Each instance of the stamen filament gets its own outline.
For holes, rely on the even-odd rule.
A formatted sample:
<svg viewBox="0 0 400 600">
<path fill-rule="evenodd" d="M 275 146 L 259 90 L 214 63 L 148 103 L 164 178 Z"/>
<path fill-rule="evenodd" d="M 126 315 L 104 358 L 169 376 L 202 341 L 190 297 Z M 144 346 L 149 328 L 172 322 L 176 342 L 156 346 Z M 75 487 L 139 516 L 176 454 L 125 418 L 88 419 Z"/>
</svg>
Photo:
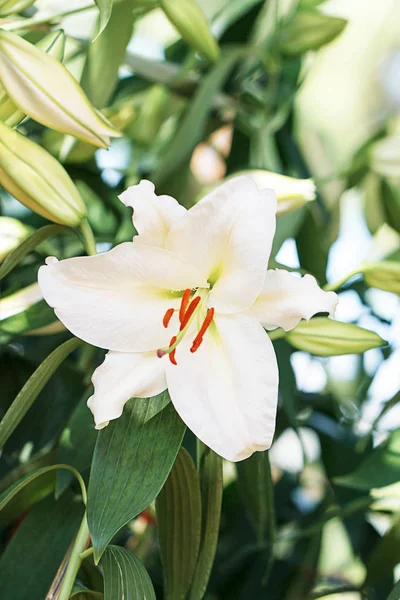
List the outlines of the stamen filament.
<svg viewBox="0 0 400 600">
<path fill-rule="evenodd" d="M 181 324 L 183 321 L 190 301 L 191 289 L 186 289 L 183 294 L 179 311 L 179 318 Z"/>
<path fill-rule="evenodd" d="M 206 316 L 201 327 L 192 344 L 190 351 L 193 353 L 198 349 L 203 341 L 203 338 L 211 323 L 213 319 L 214 315 L 214 308 L 210 308 L 207 312 Z"/>
<path fill-rule="evenodd" d="M 172 308 L 171 308 L 167 310 L 163 318 L 163 324 L 165 328 L 167 328 L 174 313 L 174 309 Z"/>
</svg>

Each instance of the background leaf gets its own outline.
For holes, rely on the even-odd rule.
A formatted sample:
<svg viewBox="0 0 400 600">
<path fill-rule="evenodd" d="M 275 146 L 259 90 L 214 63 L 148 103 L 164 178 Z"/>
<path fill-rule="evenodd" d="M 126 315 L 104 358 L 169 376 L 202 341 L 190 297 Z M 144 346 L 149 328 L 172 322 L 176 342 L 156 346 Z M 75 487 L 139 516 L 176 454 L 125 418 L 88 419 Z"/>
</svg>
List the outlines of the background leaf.
<svg viewBox="0 0 400 600">
<path fill-rule="evenodd" d="M 107 545 L 120 528 L 146 508 L 154 500 L 164 483 L 172 467 L 181 444 L 185 427 L 169 400 L 169 395 L 165 392 L 151 399 L 133 399 L 126 405 L 122 417 L 112 422 L 99 433 L 92 464 L 88 495 L 88 522 L 96 559 L 100 558 Z"/>
<path fill-rule="evenodd" d="M 106 550 L 101 562 L 104 572 L 104 596 L 105 600 L 154 600 L 156 598 L 150 577 L 142 564 L 133 554 L 121 548 L 111 545 Z"/>
<path fill-rule="evenodd" d="M 181 447 L 173 467 L 156 501 L 157 521 L 158 532 L 165 583 L 165 596 L 167 600 L 183 600 L 189 590 L 197 560 L 199 550 L 201 530 L 201 503 L 199 477 L 191 457 L 185 449 Z"/>
</svg>

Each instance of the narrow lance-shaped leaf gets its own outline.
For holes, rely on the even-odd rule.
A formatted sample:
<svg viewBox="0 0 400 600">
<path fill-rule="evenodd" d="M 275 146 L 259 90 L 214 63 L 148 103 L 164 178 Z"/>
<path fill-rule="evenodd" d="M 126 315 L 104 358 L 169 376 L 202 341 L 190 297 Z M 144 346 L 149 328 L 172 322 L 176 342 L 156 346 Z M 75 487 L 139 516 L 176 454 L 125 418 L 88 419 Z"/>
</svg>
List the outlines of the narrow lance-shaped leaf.
<svg viewBox="0 0 400 600">
<path fill-rule="evenodd" d="M 191 588 L 189 596 L 189 600 L 202 600 L 207 587 L 213 563 L 217 546 L 220 520 L 223 484 L 222 458 L 216 454 L 210 449 L 200 442 L 198 442 L 198 458 L 202 506 L 202 532 L 200 550 Z"/>
<path fill-rule="evenodd" d="M 168 393 L 164 392 L 158 396 L 148 399 L 133 399 L 126 406 L 122 416 L 118 419 L 113 421 L 99 433 L 92 464 L 88 495 L 88 521 L 96 559 L 98 561 L 112 538 L 122 527 L 141 512 L 155 499 L 163 485 L 172 467 L 181 444 L 185 427 L 169 400 Z"/>
<path fill-rule="evenodd" d="M 143 564 L 130 552 L 122 548 L 111 545 L 106 550 L 101 562 L 104 573 L 104 600 L 155 600 L 156 598 L 153 586 L 150 578 Z"/>
<path fill-rule="evenodd" d="M 159 539 L 164 575 L 165 587 L 165 596 L 167 600 L 183 600 L 189 590 L 197 560 L 200 542 L 201 528 L 201 503 L 199 477 L 191 457 L 185 449 L 181 448 L 171 471 L 156 501 L 158 535 Z"/>
<path fill-rule="evenodd" d="M 72 351 L 84 342 L 76 338 L 72 338 L 54 350 L 36 370 L 23 387 L 7 411 L 0 424 L 0 448 L 2 448 L 48 381 L 60 365 Z"/>
</svg>

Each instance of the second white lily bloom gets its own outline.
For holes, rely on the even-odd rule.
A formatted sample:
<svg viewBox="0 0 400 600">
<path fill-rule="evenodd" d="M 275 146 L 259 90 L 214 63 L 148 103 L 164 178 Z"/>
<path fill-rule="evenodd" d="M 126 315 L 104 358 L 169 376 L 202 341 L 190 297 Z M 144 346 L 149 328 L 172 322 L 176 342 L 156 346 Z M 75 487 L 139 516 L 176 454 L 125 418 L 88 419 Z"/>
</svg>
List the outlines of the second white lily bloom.
<svg viewBox="0 0 400 600">
<path fill-rule="evenodd" d="M 72 333 L 92 344 L 109 350 L 104 362 L 93 374 L 94 394 L 88 401 L 98 430 L 120 416 L 127 401 L 134 397 L 147 398 L 158 394 L 168 387 L 172 402 L 183 420 L 198 438 L 220 455 L 232 461 L 244 460 L 255 451 L 270 448 L 274 434 L 278 392 L 278 368 L 272 343 L 265 330 L 280 327 L 288 330 L 296 326 L 300 320 L 321 312 L 333 315 L 337 302 L 336 293 L 322 291 L 311 275 L 298 278 L 283 270 L 267 270 L 275 227 L 276 197 L 272 190 L 260 191 L 249 177 L 237 177 L 218 188 L 187 211 L 169 196 L 155 196 L 153 184 L 145 180 L 123 193 L 120 200 L 134 209 L 133 221 L 138 233 L 132 242 L 124 243 L 104 254 L 61 261 L 51 257 L 39 273 L 39 282 L 45 299 L 55 310 L 58 317 Z"/>
</svg>

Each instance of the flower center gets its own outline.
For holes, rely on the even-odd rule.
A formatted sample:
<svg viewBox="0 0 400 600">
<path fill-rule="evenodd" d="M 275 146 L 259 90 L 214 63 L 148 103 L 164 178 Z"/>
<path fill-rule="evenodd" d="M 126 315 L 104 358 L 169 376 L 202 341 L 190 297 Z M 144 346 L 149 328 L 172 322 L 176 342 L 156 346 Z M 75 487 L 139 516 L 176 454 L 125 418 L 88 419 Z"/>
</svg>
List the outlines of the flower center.
<svg viewBox="0 0 400 600">
<path fill-rule="evenodd" d="M 179 310 L 179 317 L 180 327 L 178 333 L 172 337 L 168 347 L 157 350 L 157 356 L 160 358 L 167 353 L 172 364 L 177 365 L 175 354 L 177 345 L 181 342 L 188 330 L 195 316 L 201 314 L 204 307 L 207 295 L 197 294 L 197 289 L 194 293 L 194 295 L 191 299 L 192 289 L 186 289 L 183 293 Z M 201 325 L 190 349 L 192 353 L 196 352 L 202 343 L 204 336 L 213 320 L 214 314 L 214 308 L 208 309 Z M 163 318 L 163 326 L 167 328 L 176 309 L 170 308 L 166 312 Z"/>
</svg>

